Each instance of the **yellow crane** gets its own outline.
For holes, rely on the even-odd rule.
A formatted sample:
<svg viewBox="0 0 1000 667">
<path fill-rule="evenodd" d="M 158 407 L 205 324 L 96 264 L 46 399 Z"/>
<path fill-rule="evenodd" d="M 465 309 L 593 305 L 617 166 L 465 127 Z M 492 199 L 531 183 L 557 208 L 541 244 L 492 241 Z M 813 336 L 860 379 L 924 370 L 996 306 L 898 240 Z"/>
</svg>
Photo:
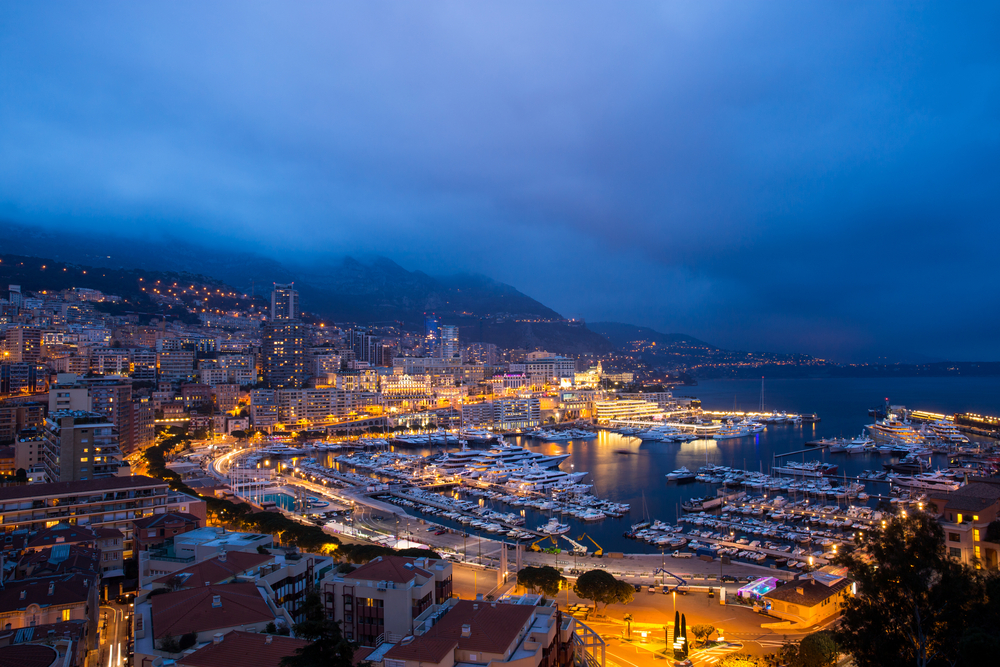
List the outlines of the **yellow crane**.
<svg viewBox="0 0 1000 667">
<path fill-rule="evenodd" d="M 529 550 L 537 552 L 543 551 L 538 545 L 543 542 L 550 540 L 552 541 L 554 545 L 558 543 L 553 535 L 548 535 L 536 541 L 530 545 Z"/>
<path fill-rule="evenodd" d="M 584 534 L 577 538 L 577 541 L 582 541 L 586 539 L 592 542 L 596 548 L 594 555 L 597 557 L 603 557 L 603 550 L 601 546 L 597 544 L 595 540 L 588 535 Z"/>
</svg>

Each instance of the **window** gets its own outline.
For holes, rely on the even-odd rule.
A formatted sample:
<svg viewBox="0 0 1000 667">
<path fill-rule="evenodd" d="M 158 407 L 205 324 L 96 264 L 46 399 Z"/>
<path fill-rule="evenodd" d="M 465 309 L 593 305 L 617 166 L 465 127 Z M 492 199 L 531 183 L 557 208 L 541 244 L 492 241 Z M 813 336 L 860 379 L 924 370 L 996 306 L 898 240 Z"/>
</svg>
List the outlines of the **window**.
<svg viewBox="0 0 1000 667">
<path fill-rule="evenodd" d="M 979 521 L 979 519 L 978 515 L 973 515 L 973 521 Z"/>
<path fill-rule="evenodd" d="M 956 533 L 948 533 L 948 538 L 949 542 L 961 542 L 961 538 L 960 534 Z"/>
<path fill-rule="evenodd" d="M 980 546 L 976 545 L 975 547 L 974 545 L 974 555 L 977 559 L 981 557 L 981 555 Z"/>
<path fill-rule="evenodd" d="M 951 547 L 949 550 L 949 555 L 954 558 L 961 559 L 962 554 L 960 548 Z"/>
<path fill-rule="evenodd" d="M 977 542 L 980 540 L 980 533 L 979 529 L 973 529 L 973 540 Z"/>
<path fill-rule="evenodd" d="M 71 610 L 69 609 L 66 609 L 62 610 L 62 620 L 63 622 L 67 622 L 71 620 Z"/>
<path fill-rule="evenodd" d="M 957 516 L 957 521 L 960 525 L 963 521 L 963 515 L 960 513 L 958 513 Z"/>
</svg>

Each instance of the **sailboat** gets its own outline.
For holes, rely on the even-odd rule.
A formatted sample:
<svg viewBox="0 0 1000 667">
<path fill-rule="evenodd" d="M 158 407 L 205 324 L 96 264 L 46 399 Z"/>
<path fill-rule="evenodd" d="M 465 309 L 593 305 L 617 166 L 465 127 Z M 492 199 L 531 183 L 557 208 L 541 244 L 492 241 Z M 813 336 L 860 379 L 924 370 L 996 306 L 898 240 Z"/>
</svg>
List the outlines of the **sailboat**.
<svg viewBox="0 0 1000 667">
<path fill-rule="evenodd" d="M 647 528 L 651 525 L 651 520 L 649 520 L 644 494 L 644 490 L 642 493 L 643 517 L 641 522 L 634 524 L 631 527 L 632 533 L 642 529 Z"/>
</svg>

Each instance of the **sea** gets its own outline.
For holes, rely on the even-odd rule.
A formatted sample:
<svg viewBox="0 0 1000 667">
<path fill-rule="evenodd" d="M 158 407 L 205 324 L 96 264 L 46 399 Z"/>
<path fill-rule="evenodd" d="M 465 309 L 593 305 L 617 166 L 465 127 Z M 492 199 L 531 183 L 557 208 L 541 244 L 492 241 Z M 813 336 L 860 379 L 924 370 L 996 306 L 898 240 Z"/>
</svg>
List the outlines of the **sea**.
<svg viewBox="0 0 1000 667">
<path fill-rule="evenodd" d="M 591 484 L 598 497 L 631 504 L 631 515 L 584 524 L 564 514 L 559 520 L 572 526 L 568 536 L 576 539 L 586 535 L 608 552 L 659 553 L 659 548 L 623 536 L 635 522 L 656 519 L 675 525 L 682 500 L 716 494 L 717 485 L 667 482 L 665 475 L 683 465 L 693 471 L 708 463 L 765 472 L 777 461 L 826 461 L 838 464 L 838 475 L 855 476 L 867 469 L 881 470 L 884 462 L 897 460 L 876 454 L 851 456 L 814 449 L 787 457 L 777 455 L 804 450 L 807 441 L 825 437 L 854 437 L 863 433 L 865 425 L 873 422 L 867 411 L 890 404 L 939 413 L 973 412 L 990 415 L 1000 414 L 1000 378 L 838 378 L 765 380 L 763 384 L 763 410 L 818 414 L 821 421 L 812 423 L 768 425 L 764 432 L 743 438 L 719 441 L 699 440 L 686 443 L 651 442 L 602 430 L 597 439 L 552 443 L 524 437 L 513 438 L 516 443 L 548 455 L 568 453 L 570 457 L 559 466 L 564 470 L 589 472 L 583 482 Z M 761 380 L 718 380 L 678 388 L 673 394 L 699 398 L 705 410 L 759 411 L 762 400 Z M 554 514 L 525 508 L 526 527 L 534 528 L 547 522 Z M 470 528 L 444 518 L 427 516 L 429 520 L 467 532 Z M 888 485 L 868 483 L 869 494 L 885 493 Z M 495 509 L 506 512 L 523 510 L 497 502 Z M 934 457 L 934 466 L 947 466 L 946 457 Z M 403 452 L 430 454 L 430 450 L 399 450 Z"/>
</svg>

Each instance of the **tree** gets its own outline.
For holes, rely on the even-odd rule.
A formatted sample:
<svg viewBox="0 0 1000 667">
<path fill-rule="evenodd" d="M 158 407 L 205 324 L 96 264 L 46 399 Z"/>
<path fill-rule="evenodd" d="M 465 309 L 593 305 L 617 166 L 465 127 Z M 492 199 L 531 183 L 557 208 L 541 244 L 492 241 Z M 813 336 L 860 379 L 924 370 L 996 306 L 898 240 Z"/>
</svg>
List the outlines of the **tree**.
<svg viewBox="0 0 1000 667">
<path fill-rule="evenodd" d="M 168 590 L 172 592 L 177 591 L 184 587 L 185 579 L 178 575 L 172 575 L 167 579 L 166 584 Z"/>
<path fill-rule="evenodd" d="M 747 653 L 740 652 L 728 654 L 723 657 L 716 663 L 716 667 L 763 667 L 767 664 L 765 657 L 752 655 Z"/>
<path fill-rule="evenodd" d="M 613 603 L 628 604 L 634 598 L 634 590 L 631 584 L 616 579 L 604 570 L 596 569 L 583 573 L 578 579 L 573 591 L 580 597 L 592 601 L 596 604 L 602 604 L 606 606 Z"/>
<path fill-rule="evenodd" d="M 441 560 L 442 558 L 438 552 L 428 549 L 419 547 L 410 547 L 396 551 L 396 555 L 414 558 L 428 558 Z"/>
<path fill-rule="evenodd" d="M 925 667 L 937 664 L 954 664 L 958 657 L 959 637 L 973 619 L 975 610 L 984 598 L 983 580 L 972 570 L 946 556 L 943 530 L 934 518 L 924 512 L 893 518 L 883 530 L 866 537 L 867 558 L 856 552 L 839 556 L 836 562 L 847 567 L 849 577 L 858 583 L 859 594 L 845 601 L 840 625 L 833 637 L 841 648 L 852 655 L 858 667 L 883 667 L 890 664 L 908 664 Z"/>
<path fill-rule="evenodd" d="M 333 620 L 328 617 L 322 603 L 322 599 L 318 590 L 312 587 L 307 593 L 303 602 L 302 612 L 305 618 L 300 622 L 295 624 L 293 628 L 296 636 L 308 640 L 311 644 L 295 650 L 295 655 L 282 658 L 280 662 L 281 667 L 351 667 L 354 650 L 352 644 L 342 636 L 339 622 Z"/>
<path fill-rule="evenodd" d="M 18 468 L 15 475 L 15 482 L 23 484 L 28 482 L 28 477 L 26 472 L 24 468 Z"/>
<path fill-rule="evenodd" d="M 178 645 L 181 652 L 193 646 L 197 643 L 197 633 L 193 632 L 188 632 L 181 636 L 179 640 Z"/>
<path fill-rule="evenodd" d="M 168 635 L 161 639 L 157 648 L 162 651 L 169 653 L 178 653 L 182 650 L 179 642 L 176 637 Z"/>
<path fill-rule="evenodd" d="M 517 580 L 518 584 L 534 591 L 538 591 L 549 597 L 555 597 L 566 580 L 555 567 L 548 566 L 539 567 L 524 567 L 517 574 Z"/>
<path fill-rule="evenodd" d="M 691 627 L 691 634 L 698 640 L 700 644 L 705 644 L 711 635 L 716 631 L 715 627 L 709 624 L 699 624 Z"/>
<path fill-rule="evenodd" d="M 800 641 L 795 658 L 789 663 L 791 667 L 831 667 L 835 664 L 840 652 L 839 648 L 832 634 L 827 631 L 820 631 L 807 636 Z"/>
</svg>

